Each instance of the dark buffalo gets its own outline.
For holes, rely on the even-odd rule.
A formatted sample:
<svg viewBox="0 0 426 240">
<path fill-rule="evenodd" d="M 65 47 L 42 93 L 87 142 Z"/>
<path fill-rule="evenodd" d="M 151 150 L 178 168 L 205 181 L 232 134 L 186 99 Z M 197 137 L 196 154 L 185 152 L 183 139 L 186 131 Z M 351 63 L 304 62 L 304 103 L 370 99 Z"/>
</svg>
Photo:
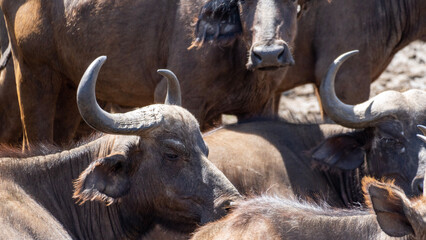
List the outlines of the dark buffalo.
<svg viewBox="0 0 426 240">
<path fill-rule="evenodd" d="M 105 58 L 99 58 L 92 63 L 81 80 L 77 95 L 78 106 L 84 120 L 91 126 L 100 131 L 109 133 L 87 143 L 65 151 L 31 157 L 0 157 L 0 221 L 2 238 L 9 239 L 35 238 L 39 239 L 133 239 L 142 236 L 158 223 L 168 228 L 184 232 L 193 231 L 196 226 L 216 219 L 225 214 L 230 203 L 239 196 L 238 192 L 226 178 L 207 158 L 208 150 L 202 138 L 197 121 L 187 110 L 178 106 L 180 102 L 179 85 L 172 73 L 167 71 L 161 71 L 171 82 L 165 104 L 150 105 L 124 114 L 110 114 L 105 112 L 97 105 L 94 94 L 96 78 Z"/>
<path fill-rule="evenodd" d="M 254 121 L 232 125 L 205 134 L 204 139 L 210 147 L 209 159 L 226 175 L 242 194 L 276 192 L 284 194 L 293 193 L 309 198 L 324 199 L 332 205 L 339 206 L 349 206 L 362 200 L 360 179 L 366 175 L 382 178 L 395 179 L 395 183 L 401 187 L 408 195 L 420 195 L 423 189 L 422 182 L 426 164 L 426 147 L 415 135 L 419 132 L 415 125 L 426 121 L 426 91 L 412 90 L 402 93 L 388 90 L 363 103 L 354 106 L 341 103 L 332 90 L 335 74 L 342 61 L 341 57 L 332 66 L 328 76 L 322 83 L 324 96 L 322 96 L 326 111 L 332 119 L 347 128 L 334 124 L 303 124 L 274 120 Z"/>
<path fill-rule="evenodd" d="M 423 14 L 426 10 L 426 1 L 422 0 L 333 0 L 329 3 L 323 2 L 314 2 L 300 19 L 298 23 L 298 30 L 295 42 L 295 51 L 294 56 L 297 64 L 289 70 L 277 91 L 277 100 L 282 92 L 303 84 L 312 83 L 319 88 L 321 81 L 326 74 L 329 63 L 341 53 L 354 49 L 360 49 L 360 55 L 350 60 L 347 65 L 343 66 L 336 79 L 336 92 L 339 99 L 348 104 L 355 104 L 368 100 L 371 82 L 378 78 L 398 51 L 413 41 L 420 40 L 426 41 L 426 19 Z"/>
<path fill-rule="evenodd" d="M 389 235 L 396 238 L 391 239 L 403 239 L 422 240 L 426 239 L 426 193 L 419 199 L 409 200 L 402 190 L 391 183 L 383 183 L 370 178 L 364 178 L 363 183 L 365 197 L 375 214 L 358 210 L 344 210 L 332 209 L 299 201 L 291 198 L 283 198 L 263 196 L 240 202 L 234 211 L 223 219 L 208 224 L 202 227 L 193 235 L 192 240 L 209 240 L 266 239 L 270 240 L 287 239 L 316 239 L 320 240 L 339 239 L 363 240 L 368 239 L 390 239 Z"/>
<path fill-rule="evenodd" d="M 109 0 L 94 1 L 34 0 L 0 0 L 0 6 L 3 11 L 11 43 L 21 119 L 23 126 L 24 145 L 38 140 L 61 142 L 66 142 L 74 135 L 80 119 L 74 100 L 75 90 L 82 74 L 90 61 L 100 55 L 108 55 L 110 59 L 101 73 L 96 95 L 101 100 L 128 107 L 144 106 L 164 99 L 166 81 L 153 72 L 157 68 L 166 66 L 182 78 L 182 105 L 195 115 L 204 129 L 220 120 L 222 112 L 241 116 L 272 113 L 272 98 L 287 65 L 291 65 L 293 61 L 289 48 L 295 36 L 296 28 L 297 2 L 293 0 L 265 0 L 247 1 L 225 0 L 182 0 L 178 1 L 134 0 L 117 1 Z M 201 42 L 215 42 L 198 50 L 187 50 L 193 39 L 194 18 L 198 17 L 195 45 Z M 280 69 L 275 71 L 248 71 L 246 65 L 251 69 Z"/>
</svg>

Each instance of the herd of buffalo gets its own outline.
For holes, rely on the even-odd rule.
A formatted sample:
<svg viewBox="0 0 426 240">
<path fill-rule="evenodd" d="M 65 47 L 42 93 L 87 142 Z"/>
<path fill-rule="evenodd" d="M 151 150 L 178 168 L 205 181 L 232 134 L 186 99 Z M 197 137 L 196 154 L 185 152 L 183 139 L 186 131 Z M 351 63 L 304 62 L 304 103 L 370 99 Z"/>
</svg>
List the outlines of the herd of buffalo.
<svg viewBox="0 0 426 240">
<path fill-rule="evenodd" d="M 426 91 L 412 89 L 404 92 L 386 91 L 369 99 L 370 84 L 381 74 L 398 51 L 415 40 L 426 41 L 426 0 L 0 0 L 0 239 L 190 239 L 195 240 L 292 239 L 393 239 L 426 240 L 426 98 Z M 282 92 L 307 83 L 315 84 L 324 120 L 296 119 L 290 116 L 278 116 L 278 106 Z M 227 125 L 222 124 L 222 114 L 232 114 L 238 118 L 238 123 Z"/>
</svg>

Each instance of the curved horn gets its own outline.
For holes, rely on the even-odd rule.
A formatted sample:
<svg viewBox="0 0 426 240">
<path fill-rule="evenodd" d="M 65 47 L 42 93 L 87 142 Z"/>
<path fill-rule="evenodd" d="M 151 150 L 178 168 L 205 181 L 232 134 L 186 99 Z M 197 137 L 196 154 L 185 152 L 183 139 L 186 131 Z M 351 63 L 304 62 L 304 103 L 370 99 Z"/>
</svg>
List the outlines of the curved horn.
<svg viewBox="0 0 426 240">
<path fill-rule="evenodd" d="M 99 71 L 106 60 L 106 56 L 101 56 L 94 60 L 86 70 L 79 84 L 77 92 L 77 103 L 79 111 L 82 117 L 87 124 L 96 130 L 107 133 L 130 135 L 153 127 L 162 121 L 163 117 L 158 108 L 149 106 L 125 113 L 121 114 L 111 114 L 103 110 L 97 103 L 95 93 L 95 86 Z"/>
<path fill-rule="evenodd" d="M 180 85 L 178 80 L 175 74 L 171 71 L 167 69 L 158 69 L 157 72 L 163 76 L 166 77 L 167 81 L 167 96 L 166 94 L 165 104 L 172 105 L 176 105 L 181 106 L 181 94 Z"/>
<path fill-rule="evenodd" d="M 330 66 L 326 76 L 322 82 L 320 88 L 320 96 L 323 107 L 328 116 L 334 121 L 346 127 L 355 128 L 362 128 L 370 126 L 378 120 L 391 113 L 381 112 L 377 112 L 371 113 L 370 111 L 374 98 L 362 103 L 355 105 L 349 105 L 342 102 L 337 98 L 334 85 L 336 74 L 341 65 L 350 57 L 358 53 L 358 50 L 354 50 L 340 55 Z"/>
</svg>

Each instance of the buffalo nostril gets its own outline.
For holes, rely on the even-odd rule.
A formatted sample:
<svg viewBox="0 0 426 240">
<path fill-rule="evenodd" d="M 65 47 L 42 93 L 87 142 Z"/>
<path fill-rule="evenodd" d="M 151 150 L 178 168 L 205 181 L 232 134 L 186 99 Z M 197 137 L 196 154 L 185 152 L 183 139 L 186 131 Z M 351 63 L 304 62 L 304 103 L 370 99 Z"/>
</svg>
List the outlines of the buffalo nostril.
<svg viewBox="0 0 426 240">
<path fill-rule="evenodd" d="M 262 59 L 261 55 L 257 53 L 255 51 L 251 52 L 254 54 L 252 56 L 256 59 L 252 59 L 258 61 L 256 62 L 261 62 L 262 60 Z"/>
<path fill-rule="evenodd" d="M 280 53 L 279 52 L 277 59 L 278 57 L 279 62 L 281 60 L 282 61 L 284 54 L 285 50 L 284 47 Z"/>
<path fill-rule="evenodd" d="M 415 194 L 421 194 L 424 190 L 424 179 L 422 178 L 418 178 L 414 180 L 412 184 L 412 190 L 413 190 Z"/>
<path fill-rule="evenodd" d="M 286 44 L 278 43 L 277 44 L 265 45 L 259 44 L 252 48 L 251 55 L 251 61 L 254 67 L 261 70 L 270 69 L 276 69 L 282 67 L 294 65 L 294 60 L 288 47 Z"/>
<path fill-rule="evenodd" d="M 235 202 L 231 200 L 227 200 L 223 202 L 221 207 L 227 212 L 231 211 L 235 206 Z"/>
</svg>

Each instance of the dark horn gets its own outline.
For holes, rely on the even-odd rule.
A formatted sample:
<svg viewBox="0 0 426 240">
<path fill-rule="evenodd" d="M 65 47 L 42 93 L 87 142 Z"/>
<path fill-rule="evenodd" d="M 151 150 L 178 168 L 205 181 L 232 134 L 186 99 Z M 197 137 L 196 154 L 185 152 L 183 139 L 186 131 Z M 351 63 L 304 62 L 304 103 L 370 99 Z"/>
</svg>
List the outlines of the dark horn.
<svg viewBox="0 0 426 240">
<path fill-rule="evenodd" d="M 130 135 L 153 127 L 159 124 L 163 118 L 158 106 L 154 105 L 149 106 L 125 113 L 111 114 L 103 110 L 98 104 L 96 100 L 95 91 L 96 81 L 101 67 L 106 60 L 106 56 L 102 56 L 94 60 L 87 69 L 82 78 L 78 87 L 77 94 L 77 102 L 78 108 L 82 117 L 87 124 L 96 130 L 107 133 Z"/>
<path fill-rule="evenodd" d="M 181 106 L 181 94 L 180 85 L 178 80 L 175 74 L 171 71 L 167 69 L 159 69 L 156 71 L 167 79 L 167 93 L 165 101 L 165 104 L 172 105 L 176 105 Z"/>
</svg>

